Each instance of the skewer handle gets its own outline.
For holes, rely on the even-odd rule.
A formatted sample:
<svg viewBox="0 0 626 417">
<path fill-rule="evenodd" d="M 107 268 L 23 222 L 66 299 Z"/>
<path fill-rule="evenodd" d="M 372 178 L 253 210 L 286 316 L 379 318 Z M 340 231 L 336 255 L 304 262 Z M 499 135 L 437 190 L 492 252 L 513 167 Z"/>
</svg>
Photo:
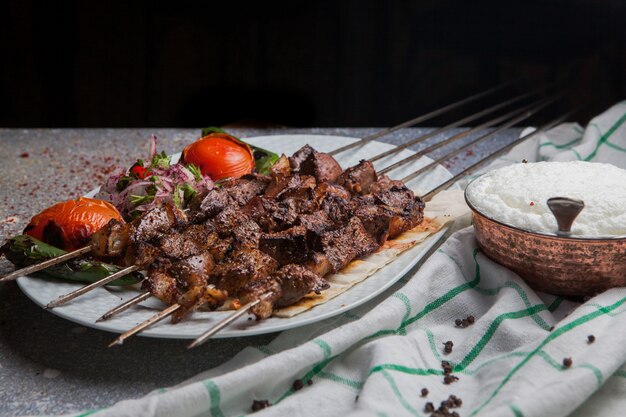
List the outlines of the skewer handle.
<svg viewBox="0 0 626 417">
<path fill-rule="evenodd" d="M 142 302 L 143 301 L 151 297 L 153 295 L 148 291 L 146 291 L 116 307 L 110 310 L 105 313 L 99 318 L 95 321 L 98 322 L 105 321 L 118 314 L 125 311 L 131 307 Z"/>
<path fill-rule="evenodd" d="M 121 335 L 111 343 L 108 347 L 110 347 L 123 344 L 126 339 L 133 336 L 154 324 L 162 320 L 168 316 L 172 314 L 181 307 L 179 304 L 173 304 L 155 315 L 126 332 Z"/>
<path fill-rule="evenodd" d="M 207 341 L 211 337 L 229 324 L 245 314 L 249 312 L 250 309 L 258 304 L 262 299 L 258 299 L 250 302 L 245 305 L 232 314 L 221 321 L 209 330 L 200 336 L 191 343 L 188 347 L 188 349 L 191 349 L 201 345 Z"/>
<path fill-rule="evenodd" d="M 94 289 L 105 285 L 117 279 L 140 269 L 137 265 L 133 265 L 106 277 L 62 296 L 61 296 L 47 304 L 46 309 L 53 308 L 64 304 Z"/>
<path fill-rule="evenodd" d="M 43 262 L 23 268 L 19 269 L 0 278 L 0 282 L 5 282 L 12 281 L 18 278 L 47 268 L 80 256 L 91 251 L 92 247 L 90 245 L 82 248 L 69 252 L 54 258 L 49 259 Z"/>
</svg>

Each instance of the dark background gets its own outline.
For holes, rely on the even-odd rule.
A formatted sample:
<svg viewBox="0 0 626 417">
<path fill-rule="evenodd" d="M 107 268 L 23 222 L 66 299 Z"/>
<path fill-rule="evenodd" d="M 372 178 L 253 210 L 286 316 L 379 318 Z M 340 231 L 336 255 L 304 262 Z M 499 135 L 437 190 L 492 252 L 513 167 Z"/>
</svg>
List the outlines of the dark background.
<svg viewBox="0 0 626 417">
<path fill-rule="evenodd" d="M 221 125 L 249 121 L 296 126 L 389 126 L 518 76 L 526 77 L 516 88 L 520 91 L 553 81 L 567 85 L 569 95 L 542 115 L 543 119 L 595 97 L 601 100 L 585 111 L 587 116 L 626 96 L 626 2 L 602 0 L 499 2 L 447 1 L 263 1 L 249 2 L 231 0 L 219 2 L 160 1 L 109 2 L 103 1 L 12 1 L 0 3 L 0 127 L 112 127 Z M 424 123 L 430 125 L 446 123 L 446 117 Z"/>
</svg>

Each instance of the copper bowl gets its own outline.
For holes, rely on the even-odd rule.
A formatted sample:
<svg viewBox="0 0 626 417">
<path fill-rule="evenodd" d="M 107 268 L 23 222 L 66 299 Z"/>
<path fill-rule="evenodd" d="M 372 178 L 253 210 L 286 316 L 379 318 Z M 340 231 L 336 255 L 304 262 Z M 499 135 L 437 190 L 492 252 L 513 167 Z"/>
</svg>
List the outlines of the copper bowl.
<svg viewBox="0 0 626 417">
<path fill-rule="evenodd" d="M 477 241 L 480 248 L 489 258 L 519 274 L 533 289 L 551 294 L 567 296 L 592 296 L 609 288 L 626 286 L 626 236 L 588 238 L 539 233 L 526 230 L 500 222 L 481 213 L 472 203 L 468 195 L 471 182 L 465 190 L 465 199 L 472 212 L 472 217 Z M 556 217 L 560 227 L 562 222 Z"/>
</svg>

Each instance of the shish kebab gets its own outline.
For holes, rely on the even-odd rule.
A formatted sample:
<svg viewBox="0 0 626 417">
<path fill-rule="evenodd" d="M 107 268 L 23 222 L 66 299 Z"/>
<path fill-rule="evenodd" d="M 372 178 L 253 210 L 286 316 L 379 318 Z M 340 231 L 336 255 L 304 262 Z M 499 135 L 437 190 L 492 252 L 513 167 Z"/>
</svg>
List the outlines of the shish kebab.
<svg viewBox="0 0 626 417">
<path fill-rule="evenodd" d="M 389 134 L 402 128 L 411 126 L 446 113 L 467 104 L 481 99 L 519 83 L 521 79 L 515 79 L 460 100 L 392 127 L 383 129 L 371 135 L 362 138 L 350 144 L 341 147 L 329 152 L 331 156 L 367 143 L 373 140 Z M 0 282 L 12 281 L 18 277 L 42 270 L 90 252 L 91 248 L 87 246 L 44 261 L 40 263 L 21 268 L 0 278 Z M 417 154 L 422 155 L 454 140 L 459 139 L 483 127 L 490 127 L 509 117 L 515 111 L 486 122 L 477 127 L 458 134 L 441 143 L 423 150 Z M 546 88 L 540 88 L 500 103 L 488 109 L 484 110 L 462 119 L 466 122 L 475 120 L 487 114 L 523 99 Z M 459 124 L 454 123 L 411 140 L 409 144 L 418 144 L 434 136 L 445 132 Z M 103 281 L 83 290 L 71 293 L 73 297 L 60 299 L 58 305 L 88 291 L 98 286 L 110 283 L 113 279 Z M 137 269 L 133 268 L 123 271 L 119 271 L 115 278 L 122 276 L 124 272 L 129 273 Z M 393 168 L 410 161 L 404 160 L 395 164 Z M 384 155 L 373 157 L 379 159 L 391 153 L 385 151 Z M 123 311 L 125 306 L 120 306 L 119 311 Z M 398 147 L 394 152 L 406 147 Z M 106 313 L 103 318 L 107 317 Z M 391 167 L 386 169 L 389 171 Z"/>
<path fill-rule="evenodd" d="M 352 260 L 375 251 L 384 241 L 414 227 L 422 220 L 424 203 L 401 183 L 385 177 L 378 178 L 371 163 L 365 161 L 343 172 L 332 156 L 306 146 L 288 159 L 284 156 L 274 165 L 269 176 L 251 175 L 227 182 L 196 199 L 187 213 L 168 205 L 153 208 L 128 225 L 113 221 L 92 236 L 93 253 L 100 257 L 123 256 L 125 265 L 139 265 L 148 271 L 142 287 L 167 305 L 177 305 L 172 318 L 174 322 L 181 320 L 185 315 L 203 305 L 218 307 L 229 297 L 235 297 L 244 303 L 254 300 L 261 300 L 252 310 L 258 319 L 268 318 L 275 308 L 294 303 L 312 291 L 319 292 L 328 286 L 323 277 L 329 273 L 339 271 Z M 109 246 L 126 248 L 124 255 L 108 251 Z"/>
<path fill-rule="evenodd" d="M 499 123 L 516 115 L 522 114 L 521 116 L 515 117 L 492 133 L 484 135 L 476 139 L 464 146 L 466 148 L 481 141 L 484 141 L 499 131 L 530 116 L 532 114 L 554 100 L 547 100 L 533 103 L 486 122 L 480 126 L 460 133 L 442 142 L 439 142 L 424 149 L 413 156 L 404 159 L 381 171 L 381 173 L 386 173 L 390 171 L 390 168 L 396 168 L 413 160 L 418 158 L 416 156 L 422 155 L 454 140 L 458 140 L 469 132 L 477 131 L 481 127 L 492 125 Z M 124 311 L 130 307 L 149 298 L 150 294 L 146 292 L 141 294 L 104 314 L 98 321 L 106 320 L 114 315 Z M 62 297 L 52 302 L 51 306 L 58 305 L 65 301 L 71 299 L 75 296 L 85 292 L 92 286 L 89 286 Z M 430 168 L 434 167 L 434 163 L 421 168 L 420 173 L 425 171 Z"/>
<path fill-rule="evenodd" d="M 380 130 L 374 134 L 362 138 L 350 144 L 331 151 L 329 155 L 334 155 L 364 144 L 402 128 L 410 126 L 433 118 L 469 103 L 491 95 L 512 85 L 519 83 L 520 79 L 516 79 L 476 94 L 392 127 Z M 22 268 L 0 278 L 0 282 L 10 281 L 18 277 L 42 270 L 70 259 L 90 252 L 91 248 L 87 246 L 37 264 Z M 460 133 L 441 143 L 435 145 L 421 151 L 417 155 L 422 155 L 454 140 L 459 139 L 483 127 L 490 127 L 511 116 L 515 111 L 486 122 L 475 128 Z M 500 103 L 486 110 L 481 111 L 463 119 L 463 121 L 471 121 L 521 100 L 541 90 L 541 88 L 528 93 L 523 94 Z M 412 139 L 409 144 L 421 143 L 437 134 L 441 134 L 458 125 L 457 122 Z M 74 293 L 69 297 L 58 300 L 58 303 L 50 306 L 59 305 L 99 285 L 95 283 L 94 285 Z M 393 168 L 410 161 L 404 160 L 395 164 Z M 407 146 L 396 148 L 392 153 L 401 150 Z M 112 280 L 103 280 L 102 285 L 108 284 Z M 123 272 L 119 271 L 115 277 L 123 276 Z M 137 268 L 124 271 L 130 273 Z M 385 156 L 390 154 L 389 151 L 384 153 Z M 379 159 L 382 155 L 373 157 Z"/>
<path fill-rule="evenodd" d="M 194 341 L 189 347 L 191 348 L 201 344 L 226 325 L 238 317 L 246 313 L 249 309 L 254 312 L 256 306 L 265 300 L 263 298 L 269 294 L 265 293 L 251 301 L 238 311 L 219 323 L 207 332 Z M 110 346 L 122 343 L 124 339 L 133 335 L 148 327 L 171 313 L 166 309 L 154 316 L 150 319 L 127 332 L 114 341 Z M 524 117 L 528 117 L 554 100 L 548 100 L 537 106 L 531 111 L 525 113 Z M 512 122 L 503 125 L 492 133 L 480 137 L 475 142 L 482 141 L 486 139 L 504 128 L 510 126 Z M 536 131 L 519 139 L 517 142 L 524 140 L 540 131 L 552 126 L 559 121 L 554 121 L 551 125 L 547 125 Z M 366 162 L 362 161 L 357 167 L 350 168 L 356 171 L 368 171 Z M 128 303 L 123 304 L 109 313 L 115 313 L 117 309 L 123 310 L 128 307 Z M 383 175 L 380 182 L 388 184 L 389 179 Z M 426 195 L 429 199 L 432 195 L 431 191 Z M 397 184 L 401 184 L 401 181 L 393 181 Z M 521 118 L 515 118 L 514 121 L 519 121 Z M 145 294 L 141 294 L 138 298 L 145 296 Z M 375 172 L 371 167 L 371 172 Z M 442 189 L 438 186 L 437 190 Z M 486 158 L 487 161 L 492 158 Z M 449 181 L 447 185 L 452 184 Z"/>
<path fill-rule="evenodd" d="M 143 264 L 141 260 L 130 268 L 135 267 L 135 269 L 140 269 L 140 267 L 145 266 L 145 261 Z M 356 191 L 358 195 L 360 191 L 356 188 L 351 188 L 352 192 Z M 176 217 L 176 213 L 170 213 L 170 217 Z M 110 257 L 110 256 L 114 254 L 110 252 L 105 255 Z M 356 183 L 356 187 L 360 187 L 360 185 Z M 102 246 L 102 242 L 100 242 L 100 249 Z M 97 253 L 98 251 L 96 248 L 95 252 Z M 350 185 L 355 187 L 355 184 Z M 102 257 L 103 256 L 105 254 L 101 253 Z M 115 237 L 115 232 L 113 234 Z M 99 242 L 95 242 L 93 243 L 97 243 Z M 373 172 L 373 167 L 372 170 Z"/>
<path fill-rule="evenodd" d="M 146 266 L 144 261 L 143 265 L 141 261 L 125 270 L 120 272 L 118 275 L 123 274 L 124 271 L 127 273 L 131 271 L 132 270 L 141 269 L 142 266 Z M 107 256 L 109 257 L 115 254 L 111 252 L 110 252 L 106 254 L 102 252 L 102 241 L 99 242 L 101 243 L 95 242 L 93 244 L 97 244 L 96 249 L 97 247 L 101 248 L 94 251 L 98 254 L 98 250 L 100 251 L 100 256 L 104 257 Z M 145 293 L 140 296 L 141 300 L 146 299 L 148 295 L 149 294 Z M 116 234 L 114 230 L 112 236 L 115 236 Z M 358 192 L 358 188 L 357 190 L 352 190 Z M 119 246 L 119 242 L 116 244 Z M 112 279 L 111 280 L 106 282 L 110 282 Z M 117 250 L 119 250 L 118 246 Z"/>
<path fill-rule="evenodd" d="M 514 123 L 525 118 L 529 117 L 530 113 L 524 113 L 528 109 L 536 105 L 537 102 L 519 109 L 508 113 L 486 122 L 480 126 L 469 130 L 469 132 L 477 131 L 481 127 L 493 125 L 507 119 L 518 114 L 523 112 L 522 116 L 515 118 L 503 127 L 509 126 Z M 140 302 L 150 297 L 147 293 L 143 293 L 135 298 L 128 301 L 108 312 L 103 315 L 98 321 L 105 320 L 120 312 L 124 311 L 131 306 Z M 50 303 L 48 307 L 53 307 L 61 304 L 82 294 L 99 285 L 98 282 L 66 295 Z M 417 153 L 416 155 L 422 155 L 435 149 L 443 145 L 466 135 L 466 131 L 460 133 L 442 142 L 437 143 Z M 395 168 L 416 159 L 414 155 L 396 163 L 391 168 Z M 475 143 L 486 139 L 491 135 L 487 134 L 470 143 Z M 100 282 L 104 284 L 111 282 L 113 279 L 105 279 Z M 389 172 L 390 168 L 386 168 L 383 172 Z M 538 110 L 537 107 L 534 111 Z M 426 167 L 421 169 L 425 170 Z M 135 267 L 134 269 L 140 269 Z"/>
</svg>

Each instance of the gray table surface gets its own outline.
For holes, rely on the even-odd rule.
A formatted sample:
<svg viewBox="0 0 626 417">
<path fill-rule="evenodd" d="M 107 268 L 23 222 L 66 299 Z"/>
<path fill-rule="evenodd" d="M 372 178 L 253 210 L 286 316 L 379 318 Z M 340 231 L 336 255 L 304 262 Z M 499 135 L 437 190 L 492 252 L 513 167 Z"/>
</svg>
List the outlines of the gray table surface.
<svg viewBox="0 0 626 417">
<path fill-rule="evenodd" d="M 115 335 L 72 323 L 38 307 L 21 292 L 15 283 L 8 283 L 0 286 L 0 416 L 59 414 L 107 406 L 124 399 L 140 397 L 157 388 L 174 385 L 228 360 L 245 347 L 268 344 L 277 334 L 271 334 L 253 337 L 214 340 L 195 350 L 186 351 L 187 341 L 136 337 L 120 348 L 110 349 L 106 347 Z M 154 133 L 159 139 L 159 148 L 172 154 L 199 137 L 199 129 L 104 129 L 0 129 L 0 236 L 2 240 L 20 232 L 34 214 L 55 203 L 81 195 L 101 184 L 112 166 L 130 166 L 136 159 L 147 155 L 149 134 Z M 452 173 L 456 173 L 517 137 L 521 129 L 508 129 L 444 164 Z M 293 133 L 361 137 L 379 130 L 371 128 L 328 128 L 302 129 L 281 128 L 277 129 L 230 129 L 235 136 L 246 137 Z M 425 133 L 430 129 L 412 128 L 398 131 L 379 140 L 399 144 Z M 4 258 L 0 263 L 0 275 L 11 271 L 12 267 Z M 412 149 L 418 150 L 444 137 L 436 136 Z M 444 155 L 451 147 L 445 147 L 434 153 L 434 157 Z M 464 142 L 472 140 L 486 132 L 466 136 Z"/>
</svg>

